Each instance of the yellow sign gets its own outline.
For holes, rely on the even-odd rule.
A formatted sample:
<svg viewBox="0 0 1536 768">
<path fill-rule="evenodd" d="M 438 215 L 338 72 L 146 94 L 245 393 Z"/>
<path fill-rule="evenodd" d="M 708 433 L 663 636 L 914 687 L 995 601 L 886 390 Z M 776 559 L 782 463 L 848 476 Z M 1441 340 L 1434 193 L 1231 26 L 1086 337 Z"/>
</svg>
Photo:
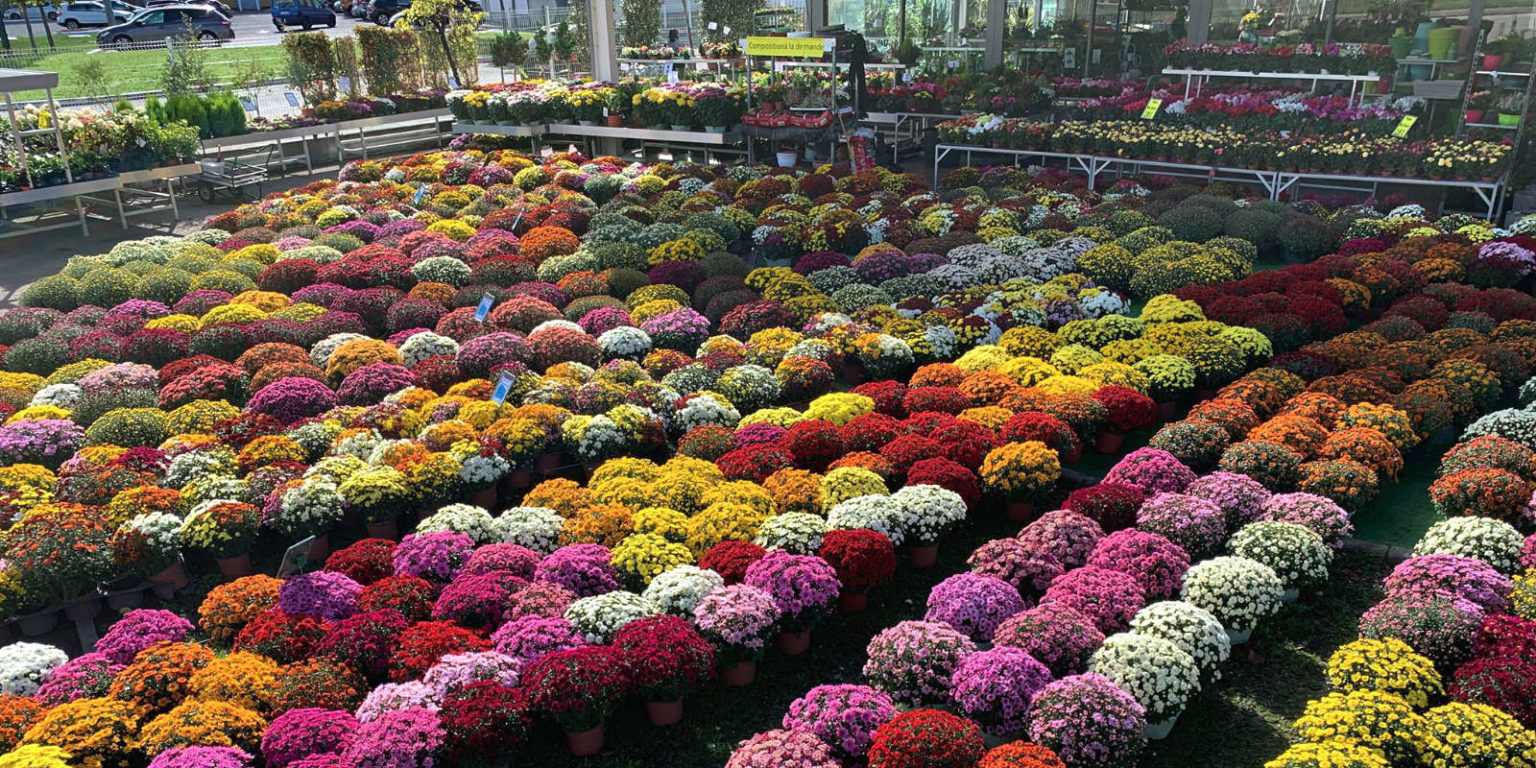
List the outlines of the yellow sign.
<svg viewBox="0 0 1536 768">
<path fill-rule="evenodd" d="M 1147 103 L 1140 117 L 1145 120 L 1150 120 L 1156 115 L 1160 108 L 1163 100 L 1159 98 L 1150 98 Z"/>
<path fill-rule="evenodd" d="M 800 38 L 763 36 L 748 36 L 746 40 L 746 54 L 752 56 L 810 58 L 819 58 L 825 53 L 827 39 L 814 37 Z"/>
<path fill-rule="evenodd" d="M 1401 118 L 1399 123 L 1394 129 L 1392 135 L 1399 138 L 1405 138 L 1417 120 L 1417 116 L 1411 115 L 1406 115 Z"/>
</svg>

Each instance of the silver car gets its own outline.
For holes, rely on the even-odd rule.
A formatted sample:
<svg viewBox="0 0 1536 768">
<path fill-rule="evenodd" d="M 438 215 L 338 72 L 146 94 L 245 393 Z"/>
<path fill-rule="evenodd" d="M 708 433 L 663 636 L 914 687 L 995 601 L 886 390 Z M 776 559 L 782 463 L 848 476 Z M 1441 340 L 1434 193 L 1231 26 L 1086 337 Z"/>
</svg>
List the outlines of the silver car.
<svg viewBox="0 0 1536 768">
<path fill-rule="evenodd" d="M 82 0 L 65 5 L 58 18 L 58 23 L 70 30 L 91 26 L 103 27 L 127 22 L 140 9 L 118 0 L 112 0 L 110 13 L 107 5 L 96 0 Z"/>
<path fill-rule="evenodd" d="M 164 44 L 168 39 L 190 37 L 208 44 L 233 39 L 234 35 L 230 20 L 208 6 L 180 5 L 176 6 L 160 6 L 141 10 L 124 23 L 109 27 L 98 33 L 97 42 L 100 47 L 123 47 Z"/>
</svg>

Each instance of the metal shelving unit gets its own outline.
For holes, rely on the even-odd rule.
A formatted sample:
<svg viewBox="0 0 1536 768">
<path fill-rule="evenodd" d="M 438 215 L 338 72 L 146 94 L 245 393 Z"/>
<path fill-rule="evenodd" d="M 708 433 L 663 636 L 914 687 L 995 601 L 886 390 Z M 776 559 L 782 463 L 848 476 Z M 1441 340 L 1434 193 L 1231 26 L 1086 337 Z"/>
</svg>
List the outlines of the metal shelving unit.
<svg viewBox="0 0 1536 768">
<path fill-rule="evenodd" d="M 1524 136 L 1530 122 L 1531 101 L 1536 88 L 1536 54 L 1529 59 L 1515 64 L 1524 64 L 1524 71 L 1496 70 L 1483 70 L 1470 67 L 1461 103 L 1461 111 L 1457 116 L 1457 138 L 1462 137 L 1469 129 L 1479 131 L 1503 131 L 1512 141 L 1511 170 L 1520 168 Z M 1468 123 L 1466 119 L 1467 108 L 1481 78 L 1486 78 L 1494 97 L 1513 92 L 1523 92 L 1525 106 L 1516 125 L 1508 126 L 1484 116 L 1484 122 Z M 1478 34 L 1471 61 L 1482 62 L 1482 50 L 1486 42 L 1487 32 Z M 1506 175 L 1506 184 L 1513 182 L 1513 170 Z M 1502 196 L 1497 202 L 1503 203 Z"/>
<path fill-rule="evenodd" d="M 116 177 L 77 181 L 70 167 L 61 124 L 56 119 L 49 128 L 21 129 L 12 93 L 43 89 L 50 114 L 58 114 L 58 107 L 52 92 L 59 82 L 58 73 L 0 68 L 0 93 L 4 99 L 11 145 L 17 156 L 17 163 L 25 178 L 28 189 L 0 194 L 0 238 L 78 226 L 84 234 L 89 235 L 87 209 L 78 196 L 116 188 L 120 184 Z M 28 157 L 26 138 L 52 135 L 63 169 L 66 183 L 39 187 Z M 27 205 L 33 209 L 18 217 L 12 217 L 12 208 Z M 72 208 L 59 205 L 63 200 L 72 200 Z"/>
</svg>

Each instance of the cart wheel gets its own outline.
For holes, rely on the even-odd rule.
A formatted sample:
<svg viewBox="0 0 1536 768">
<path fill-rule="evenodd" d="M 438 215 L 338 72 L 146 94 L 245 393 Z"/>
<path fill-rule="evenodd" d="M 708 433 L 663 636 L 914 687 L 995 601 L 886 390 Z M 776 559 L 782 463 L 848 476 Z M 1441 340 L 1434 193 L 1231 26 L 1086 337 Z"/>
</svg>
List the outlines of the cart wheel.
<svg viewBox="0 0 1536 768">
<path fill-rule="evenodd" d="M 211 183 L 205 181 L 198 187 L 198 197 L 202 202 L 210 204 L 214 201 L 215 195 L 215 191 Z"/>
</svg>

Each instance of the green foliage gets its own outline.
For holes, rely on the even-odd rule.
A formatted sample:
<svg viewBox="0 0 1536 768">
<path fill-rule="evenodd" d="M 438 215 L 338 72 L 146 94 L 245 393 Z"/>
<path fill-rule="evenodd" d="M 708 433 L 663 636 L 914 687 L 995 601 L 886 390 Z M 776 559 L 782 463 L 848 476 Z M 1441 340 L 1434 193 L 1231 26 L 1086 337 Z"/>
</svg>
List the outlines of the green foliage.
<svg viewBox="0 0 1536 768">
<path fill-rule="evenodd" d="M 323 32 L 288 33 L 283 38 L 282 43 L 286 57 L 286 77 L 289 84 L 299 91 L 307 103 L 314 104 L 335 99 L 336 91 L 337 63 L 334 49 L 329 37 Z"/>
<path fill-rule="evenodd" d="M 569 23 L 573 41 L 572 61 L 575 68 L 586 68 L 590 55 L 590 30 L 588 0 L 573 0 L 569 6 L 569 12 L 565 21 Z"/>
<path fill-rule="evenodd" d="M 502 69 L 519 66 L 526 56 L 527 46 L 523 36 L 516 31 L 504 31 L 494 36 L 489 43 L 489 52 L 492 65 Z"/>
<path fill-rule="evenodd" d="M 472 87 L 478 80 L 478 49 L 475 30 L 485 14 L 472 12 L 459 0 L 418 0 L 407 6 L 402 17 L 397 23 L 397 28 L 406 29 L 416 28 L 423 30 L 422 50 L 429 79 L 447 72 L 459 87 Z M 447 84 L 440 81 L 429 85 Z"/>
<path fill-rule="evenodd" d="M 621 7 L 623 26 L 621 44 L 627 46 L 649 46 L 657 43 L 661 30 L 661 0 L 622 0 Z M 701 6 L 702 14 L 705 6 Z"/>
<path fill-rule="evenodd" d="M 1221 216 L 1213 209 L 1200 205 L 1177 207 L 1166 212 L 1158 218 L 1158 225 L 1171 229 L 1176 239 L 1202 243 L 1222 234 L 1223 222 Z"/>
<path fill-rule="evenodd" d="M 161 70 L 161 88 L 167 94 L 181 94 L 210 90 L 215 84 L 215 79 L 208 61 L 208 51 L 201 44 L 171 43 L 167 49 L 167 56 Z M 187 25 L 187 36 L 193 36 L 193 31 L 189 21 Z"/>
<path fill-rule="evenodd" d="M 575 43 L 571 28 L 567 20 L 562 19 L 556 29 L 553 44 L 553 50 L 557 59 L 563 62 L 568 62 L 574 57 Z"/>
<path fill-rule="evenodd" d="M 338 87 L 342 77 L 347 78 L 347 96 L 354 99 L 359 98 L 364 95 L 364 85 L 361 81 L 356 41 L 351 36 L 334 39 L 333 44 L 337 65 Z"/>
<path fill-rule="evenodd" d="M 72 77 L 78 83 L 80 87 L 93 94 L 99 94 L 103 99 L 113 92 L 113 77 L 109 72 L 104 56 L 85 57 L 71 68 Z"/>
<path fill-rule="evenodd" d="M 1277 234 L 1282 222 L 1282 217 L 1269 211 L 1249 209 L 1238 209 L 1226 217 L 1225 226 L 1225 234 L 1251 243 L 1258 253 L 1267 255 L 1274 252 L 1277 246 Z"/>
<path fill-rule="evenodd" d="M 421 54 L 419 38 L 413 30 L 374 26 L 358 26 L 356 33 L 361 51 L 360 66 L 370 91 L 376 94 L 399 93 L 416 90 L 421 87 Z"/>
<path fill-rule="evenodd" d="M 732 41 L 754 33 L 754 12 L 767 6 L 763 0 L 701 0 L 698 5 L 701 22 L 705 22 L 704 38 L 708 42 L 723 42 Z M 706 29 L 708 22 L 717 22 L 717 28 L 713 30 Z M 728 35 L 724 30 L 728 27 L 732 30 Z"/>
</svg>

